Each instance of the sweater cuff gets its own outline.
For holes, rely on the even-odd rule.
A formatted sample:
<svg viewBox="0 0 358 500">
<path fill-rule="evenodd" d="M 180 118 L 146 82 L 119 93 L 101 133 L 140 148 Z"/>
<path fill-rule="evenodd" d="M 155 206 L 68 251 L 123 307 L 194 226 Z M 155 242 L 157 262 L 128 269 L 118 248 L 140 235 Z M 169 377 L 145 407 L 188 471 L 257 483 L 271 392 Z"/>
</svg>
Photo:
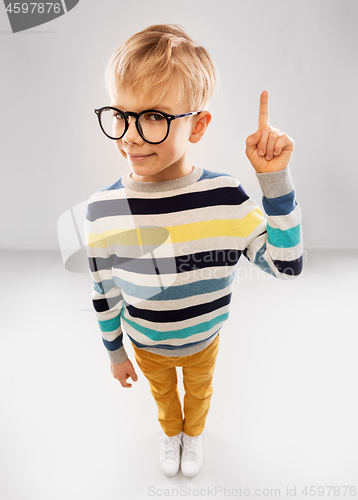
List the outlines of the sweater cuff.
<svg viewBox="0 0 358 500">
<path fill-rule="evenodd" d="M 121 364 L 125 362 L 128 358 L 128 356 L 125 350 L 123 344 L 118 350 L 112 351 L 106 351 L 108 352 L 111 363 L 116 364 Z"/>
<path fill-rule="evenodd" d="M 256 173 L 256 175 L 260 184 L 263 194 L 267 198 L 274 198 L 286 195 L 294 190 L 294 186 L 290 171 L 288 166 L 284 169 L 276 172 Z"/>
</svg>

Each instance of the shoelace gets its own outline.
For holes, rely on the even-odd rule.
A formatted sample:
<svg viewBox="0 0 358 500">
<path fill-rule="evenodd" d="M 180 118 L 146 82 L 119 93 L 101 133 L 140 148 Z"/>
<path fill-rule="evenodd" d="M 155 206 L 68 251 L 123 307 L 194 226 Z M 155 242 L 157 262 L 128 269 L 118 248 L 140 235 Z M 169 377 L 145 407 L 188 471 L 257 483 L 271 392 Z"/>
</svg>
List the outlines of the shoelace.
<svg viewBox="0 0 358 500">
<path fill-rule="evenodd" d="M 176 458 L 178 445 L 181 446 L 182 444 L 181 438 L 177 435 L 175 436 L 169 437 L 167 436 L 161 437 L 161 440 L 164 441 L 165 446 L 164 451 L 166 457 L 169 458 Z"/>
<path fill-rule="evenodd" d="M 183 436 L 183 454 L 182 459 L 195 459 L 196 457 L 196 445 L 198 440 L 198 436 L 191 437 L 189 436 Z"/>
</svg>

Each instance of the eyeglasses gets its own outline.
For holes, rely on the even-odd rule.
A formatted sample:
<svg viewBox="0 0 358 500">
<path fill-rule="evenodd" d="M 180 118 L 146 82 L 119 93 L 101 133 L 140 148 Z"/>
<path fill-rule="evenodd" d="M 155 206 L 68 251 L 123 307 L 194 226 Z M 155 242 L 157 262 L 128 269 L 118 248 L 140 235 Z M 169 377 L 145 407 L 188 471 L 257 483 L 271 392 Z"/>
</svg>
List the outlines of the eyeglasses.
<svg viewBox="0 0 358 500">
<path fill-rule="evenodd" d="M 129 126 L 128 117 L 132 116 L 136 119 L 135 123 L 137 131 L 143 140 L 151 144 L 159 144 L 165 141 L 168 136 L 171 122 L 176 119 L 183 117 L 200 114 L 203 111 L 198 111 L 175 115 L 171 115 L 161 111 L 151 109 L 136 113 L 130 111 L 126 112 L 110 106 L 105 106 L 94 110 L 98 117 L 100 127 L 105 135 L 111 139 L 118 140 L 122 138 L 127 131 Z"/>
</svg>

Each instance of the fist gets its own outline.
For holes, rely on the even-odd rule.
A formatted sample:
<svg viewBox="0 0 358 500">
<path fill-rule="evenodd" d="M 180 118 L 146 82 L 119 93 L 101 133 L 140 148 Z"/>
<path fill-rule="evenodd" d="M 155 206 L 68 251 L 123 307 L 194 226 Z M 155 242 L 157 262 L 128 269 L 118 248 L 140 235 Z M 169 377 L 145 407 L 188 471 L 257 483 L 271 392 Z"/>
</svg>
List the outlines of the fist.
<svg viewBox="0 0 358 500">
<path fill-rule="evenodd" d="M 111 363 L 111 371 L 114 377 L 121 383 L 122 387 L 131 387 L 133 386 L 126 381 L 130 376 L 135 383 L 138 379 L 137 375 L 131 362 L 129 358 L 123 363 L 119 364 L 115 364 Z"/>
<path fill-rule="evenodd" d="M 294 149 L 294 141 L 286 133 L 282 132 L 268 124 L 269 113 L 268 102 L 268 91 L 262 91 L 260 98 L 258 129 L 255 133 L 247 137 L 246 142 L 246 148 L 245 153 L 257 173 L 272 172 L 282 170 L 287 167 Z"/>
</svg>

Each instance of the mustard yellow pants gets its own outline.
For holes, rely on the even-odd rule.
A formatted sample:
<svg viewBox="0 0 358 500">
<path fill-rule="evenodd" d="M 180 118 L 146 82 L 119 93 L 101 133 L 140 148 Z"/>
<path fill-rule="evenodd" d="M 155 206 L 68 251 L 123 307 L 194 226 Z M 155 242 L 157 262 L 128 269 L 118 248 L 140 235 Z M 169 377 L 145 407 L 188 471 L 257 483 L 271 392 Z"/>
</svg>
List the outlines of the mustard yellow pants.
<svg viewBox="0 0 358 500">
<path fill-rule="evenodd" d="M 166 436 L 175 436 L 183 430 L 187 435 L 192 436 L 200 435 L 203 431 L 210 404 L 211 396 L 213 392 L 212 382 L 219 346 L 219 333 L 213 342 L 202 351 L 187 356 L 177 357 L 172 357 L 160 355 L 138 348 L 132 343 L 137 364 L 149 382 L 151 392 L 156 402 L 158 409 L 158 419 Z M 184 421 L 178 392 L 176 367 L 183 367 L 183 383 L 185 391 L 184 400 Z"/>
</svg>

